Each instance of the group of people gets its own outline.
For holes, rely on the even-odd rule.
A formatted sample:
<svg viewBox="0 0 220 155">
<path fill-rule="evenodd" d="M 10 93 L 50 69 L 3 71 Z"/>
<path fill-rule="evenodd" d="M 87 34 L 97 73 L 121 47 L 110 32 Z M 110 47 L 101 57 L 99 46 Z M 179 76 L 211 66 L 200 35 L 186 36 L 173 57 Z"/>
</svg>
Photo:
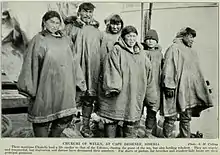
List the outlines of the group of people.
<svg viewBox="0 0 220 155">
<path fill-rule="evenodd" d="M 196 31 L 189 27 L 180 30 L 174 40 L 172 45 L 166 50 L 165 56 L 161 53 L 162 47 L 158 44 L 159 39 L 156 31 L 152 29 L 148 31 L 144 39 L 144 43 L 140 44 L 137 40 L 138 32 L 134 26 L 129 25 L 125 26 L 124 22 L 120 16 L 116 14 L 112 15 L 104 21 L 106 25 L 106 29 L 103 33 L 99 29 L 99 22 L 93 19 L 93 13 L 95 6 L 91 3 L 87 2 L 80 5 L 76 16 L 67 17 L 64 21 L 65 25 L 65 30 L 60 30 L 62 19 L 56 11 L 50 11 L 46 12 L 42 19 L 42 31 L 35 35 L 29 44 L 24 55 L 24 60 L 18 81 L 18 88 L 21 93 L 27 95 L 30 101 L 28 112 L 28 119 L 33 125 L 33 129 L 35 137 L 59 137 L 63 131 L 71 122 L 76 113 L 78 108 L 82 107 L 82 127 L 80 131 L 83 137 L 94 137 L 90 127 L 90 119 L 93 112 L 97 114 L 104 124 L 104 135 L 111 138 L 118 137 L 117 130 L 118 126 L 122 124 L 122 137 L 134 138 L 137 137 L 137 129 L 140 124 L 140 120 L 143 114 L 144 107 L 146 107 L 146 124 L 145 137 L 151 138 L 152 130 L 157 124 L 156 115 L 158 111 L 165 118 L 163 126 L 163 133 L 165 138 L 171 138 L 175 121 L 176 121 L 179 115 L 180 123 L 180 130 L 179 137 L 186 138 L 190 138 L 190 123 L 191 117 L 199 117 L 201 111 L 213 106 L 211 97 L 203 75 L 199 66 L 198 57 L 196 53 L 192 48 L 193 41 L 196 36 Z"/>
</svg>

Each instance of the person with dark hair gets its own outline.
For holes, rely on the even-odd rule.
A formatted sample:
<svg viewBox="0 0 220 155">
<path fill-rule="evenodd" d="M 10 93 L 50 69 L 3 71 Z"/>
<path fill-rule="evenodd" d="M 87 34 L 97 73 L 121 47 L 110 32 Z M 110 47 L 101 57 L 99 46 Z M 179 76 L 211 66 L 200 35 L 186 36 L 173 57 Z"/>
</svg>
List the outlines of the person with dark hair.
<svg viewBox="0 0 220 155">
<path fill-rule="evenodd" d="M 101 118 L 104 123 L 105 137 L 109 137 L 113 138 L 116 137 L 116 131 L 119 121 L 123 121 L 123 137 L 132 138 L 137 137 L 137 130 L 142 113 L 143 103 L 145 99 L 149 105 L 150 103 L 153 110 L 156 103 L 156 89 L 152 71 L 152 67 L 150 61 L 143 50 L 141 45 L 137 41 L 137 37 L 138 33 L 135 27 L 131 26 L 127 26 L 121 30 L 121 34 L 118 41 L 114 44 L 113 50 L 109 51 L 105 59 L 103 67 L 103 82 L 102 82 L 97 113 Z"/>
<path fill-rule="evenodd" d="M 82 107 L 82 112 L 83 120 L 82 124 L 81 133 L 84 137 L 93 137 L 94 135 L 90 128 L 90 123 L 91 115 L 93 111 L 93 105 L 97 102 L 98 96 L 97 98 L 98 92 L 98 82 L 100 70 L 100 49 L 101 45 L 102 37 L 101 33 L 97 27 L 99 26 L 98 22 L 95 20 L 93 18 L 94 5 L 86 2 L 87 3 L 82 3 L 79 7 L 77 14 L 77 19 L 73 22 L 71 30 L 69 34 L 75 47 L 76 53 L 79 57 L 79 62 L 82 68 L 83 72 L 85 76 L 87 88 L 86 93 L 82 94 L 77 92 L 77 99 L 78 107 Z"/>
<path fill-rule="evenodd" d="M 113 15 L 112 15 L 106 19 L 105 20 L 106 25 L 106 29 L 103 33 L 103 37 L 101 47 L 101 62 L 103 62 L 104 58 L 108 52 L 109 53 L 112 49 L 113 51 L 114 43 L 117 42 L 123 28 L 124 23 L 123 22 L 120 16 L 116 14 L 115 14 Z"/>
<path fill-rule="evenodd" d="M 93 14 L 95 7 L 92 3 L 89 2 L 87 3 L 88 2 L 80 4 L 78 8 L 77 15 L 70 16 L 65 19 L 64 18 L 64 22 L 66 26 L 65 31 L 66 35 L 71 36 L 74 44 L 79 31 L 83 29 L 81 28 L 87 27 L 88 29 L 88 25 L 90 27 L 96 28 L 97 29 L 99 26 L 99 22 L 93 18 Z M 98 30 L 94 30 L 96 31 Z"/>
<path fill-rule="evenodd" d="M 179 127 L 180 132 L 178 137 L 183 138 L 190 138 L 191 133 L 190 129 L 190 125 L 191 117 L 199 117 L 202 111 L 213 106 L 213 102 L 207 85 L 202 72 L 199 66 L 199 62 L 197 53 L 192 49 L 193 42 L 196 35 L 196 31 L 189 27 L 180 30 L 177 34 L 174 40 L 172 45 L 166 50 L 164 61 L 164 65 L 162 71 L 162 79 L 163 101 L 160 110 L 162 116 L 166 117 L 165 118 L 163 126 L 163 133 L 165 138 L 171 138 L 173 127 L 178 115 L 179 115 L 180 124 Z"/>
<path fill-rule="evenodd" d="M 106 31 L 107 33 L 116 34 L 121 31 L 124 25 L 124 23 L 121 17 L 117 14 L 114 14 L 110 16 L 104 20 L 104 22 L 106 26 Z"/>
<path fill-rule="evenodd" d="M 33 129 L 35 137 L 60 137 L 64 129 L 71 123 L 73 115 L 77 112 L 75 99 L 76 93 L 76 85 L 82 92 L 86 90 L 85 80 L 71 41 L 68 37 L 64 36 L 59 29 L 61 25 L 61 19 L 58 13 L 54 11 L 49 11 L 42 17 L 42 31 L 35 35 L 29 44 L 25 56 L 24 61 L 18 82 L 18 88 L 20 93 L 25 94 L 30 98 L 30 102 L 28 110 L 28 120 L 33 123 Z"/>
<path fill-rule="evenodd" d="M 104 32 L 103 31 L 103 35 L 101 47 L 101 53 L 100 51 L 101 57 L 100 69 L 99 86 L 99 91 L 100 89 L 101 90 L 100 86 L 102 85 L 103 79 L 103 62 L 107 54 L 108 53 L 113 50 L 114 46 L 115 43 L 117 42 L 124 24 L 122 19 L 121 18 L 118 14 L 113 14 L 105 19 L 104 21 L 106 25 L 106 28 Z M 121 128 L 118 128 L 119 131 Z M 120 135 L 116 135 L 119 136 L 120 138 Z M 101 93 L 100 91 L 98 92 Z M 121 132 L 117 132 L 119 133 Z"/>
<path fill-rule="evenodd" d="M 144 51 L 145 49 L 146 53 L 152 64 L 152 68 L 155 81 L 157 90 L 157 105 L 156 103 L 157 110 L 159 110 L 161 99 L 161 73 L 163 57 L 162 50 L 161 46 L 158 44 L 159 40 L 159 38 L 156 30 L 153 29 L 149 29 L 151 30 L 148 30 L 144 39 L 144 43 L 141 44 L 144 46 Z M 145 123 L 146 131 L 146 137 L 152 137 L 151 134 L 153 134 L 156 136 L 154 130 L 155 131 L 157 126 L 156 117 L 156 112 L 152 111 L 150 107 L 146 107 L 147 109 L 147 114 Z M 152 129 L 154 129 L 153 133 L 152 133 Z"/>
<path fill-rule="evenodd" d="M 117 38 L 116 41 L 120 35 L 120 33 L 123 27 L 124 27 L 124 23 L 122 19 L 118 14 L 113 14 L 115 15 L 112 15 L 104 20 L 106 27 L 106 31 L 105 29 L 104 35 L 107 35 L 109 34 L 109 38 L 111 35 L 113 37 L 114 35 L 114 38 Z M 108 38 L 107 36 L 106 37 Z"/>
<path fill-rule="evenodd" d="M 85 2 L 79 5 L 79 7 L 78 12 L 85 11 L 90 11 L 88 12 L 92 11 L 93 12 L 95 8 L 95 7 L 92 3 L 88 2 Z"/>
</svg>

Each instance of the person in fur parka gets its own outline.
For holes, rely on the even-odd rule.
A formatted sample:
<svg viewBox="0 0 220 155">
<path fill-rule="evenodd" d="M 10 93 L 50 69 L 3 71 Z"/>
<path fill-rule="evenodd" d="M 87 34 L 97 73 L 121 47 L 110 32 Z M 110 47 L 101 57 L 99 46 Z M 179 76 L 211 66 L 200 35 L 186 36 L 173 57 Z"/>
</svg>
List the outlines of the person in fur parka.
<svg viewBox="0 0 220 155">
<path fill-rule="evenodd" d="M 87 88 L 86 93 L 83 94 L 79 93 L 78 95 L 80 99 L 78 107 L 82 106 L 83 124 L 82 122 L 81 134 L 85 137 L 93 137 L 93 134 L 90 129 L 90 121 L 91 115 L 93 111 L 93 105 L 97 102 L 98 86 L 98 82 L 100 70 L 100 50 L 102 38 L 102 35 L 98 28 L 99 24 L 93 17 L 93 12 L 95 7 L 92 3 L 86 2 L 80 5 L 77 13 L 77 17 L 72 17 L 72 19 L 67 31 L 66 32 L 71 38 L 75 48 L 76 53 L 79 59 L 78 59 L 86 80 L 86 84 Z M 64 21 L 68 23 L 68 20 Z"/>
<path fill-rule="evenodd" d="M 157 34 L 156 30 L 152 29 L 148 30 L 143 43 L 142 44 L 146 53 L 147 57 L 150 59 L 154 76 L 156 86 L 157 94 L 157 103 L 156 105 L 158 111 L 160 106 L 161 100 L 161 73 L 163 58 L 162 49 L 160 45 L 158 44 L 159 40 L 158 34 Z M 151 136 L 152 130 L 152 129 L 156 129 L 156 113 L 153 111 L 148 107 L 146 107 L 147 109 L 147 114 L 145 123 L 146 129 L 146 136 L 149 137 Z"/>
<path fill-rule="evenodd" d="M 42 17 L 42 31 L 35 35 L 29 44 L 24 57 L 24 61 L 21 72 L 18 79 L 18 89 L 21 94 L 25 95 L 31 100 L 28 109 L 28 119 L 33 125 L 33 129 L 35 137 L 60 137 L 64 129 L 71 123 L 73 116 L 77 112 L 75 99 L 76 93 L 76 85 L 82 91 L 86 91 L 85 79 L 73 48 L 71 40 L 67 37 L 59 30 L 61 23 L 61 18 L 56 11 L 49 11 Z"/>
<path fill-rule="evenodd" d="M 146 57 L 141 45 L 137 41 L 137 36 L 138 34 L 136 28 L 132 26 L 126 26 L 122 31 L 118 41 L 114 45 L 113 50 L 109 52 L 105 58 L 103 68 L 103 80 L 101 84 L 101 89 L 99 97 L 98 115 L 106 119 L 105 127 L 109 132 L 104 136 L 113 138 L 116 137 L 116 131 L 119 121 L 123 121 L 123 137 L 132 138 L 137 137 L 137 128 L 139 125 L 140 118 L 141 118 L 144 99 L 146 99 L 147 103 L 152 108 L 151 110 L 155 111 L 156 97 L 156 89 L 152 72 L 152 67 L 149 59 Z"/>
<path fill-rule="evenodd" d="M 185 138 L 190 138 L 191 133 L 190 130 L 190 125 L 191 117 L 199 117 L 202 111 L 213 106 L 213 102 L 207 85 L 199 64 L 199 59 L 197 54 L 192 47 L 194 40 L 196 36 L 196 31 L 189 27 L 187 27 L 180 30 L 177 34 L 174 40 L 172 45 L 168 48 L 165 54 L 164 63 L 162 71 L 162 79 L 163 97 L 163 101 L 160 109 L 161 115 L 165 117 L 165 120 L 163 126 L 163 133 L 166 138 L 171 138 L 173 128 L 174 124 L 177 119 L 177 115 L 179 115 L 180 123 L 179 128 L 180 132 L 178 137 Z"/>
<path fill-rule="evenodd" d="M 124 23 L 121 17 L 117 14 L 113 14 L 106 18 L 104 21 L 106 25 L 106 28 L 104 32 L 103 33 L 103 38 L 101 46 L 101 65 L 99 83 L 99 97 L 102 93 L 101 90 L 102 90 L 101 88 L 103 81 L 104 72 L 103 67 L 104 60 L 107 54 L 113 50 L 114 48 L 114 44 L 117 42 L 120 36 L 122 28 L 123 30 Z M 104 135 L 107 137 L 112 134 L 113 130 L 111 130 L 111 124 L 107 123 L 106 119 L 102 117 L 101 119 L 104 124 Z M 120 126 L 116 126 L 119 128 L 117 128 L 118 132 L 116 133 L 120 133 L 121 129 Z M 117 134 L 117 137 L 121 137 L 121 135 Z M 99 107 L 95 108 L 98 109 Z"/>
</svg>

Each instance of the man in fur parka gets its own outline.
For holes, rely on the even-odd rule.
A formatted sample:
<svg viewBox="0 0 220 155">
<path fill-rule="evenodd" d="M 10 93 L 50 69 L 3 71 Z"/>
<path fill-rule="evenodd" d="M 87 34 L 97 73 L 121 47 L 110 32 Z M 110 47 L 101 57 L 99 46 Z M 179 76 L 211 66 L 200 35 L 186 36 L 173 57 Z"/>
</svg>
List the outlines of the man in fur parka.
<svg viewBox="0 0 220 155">
<path fill-rule="evenodd" d="M 192 46 L 196 35 L 196 31 L 189 27 L 187 27 L 180 30 L 177 34 L 174 40 L 172 45 L 168 48 L 165 54 L 164 63 L 162 71 L 163 101 L 160 108 L 161 115 L 165 117 L 165 120 L 163 126 L 163 133 L 166 138 L 171 138 L 174 124 L 177 119 L 178 114 L 180 118 L 179 132 L 180 132 L 178 137 L 183 138 L 190 138 L 191 134 L 190 129 L 190 125 L 191 117 L 199 117 L 202 111 L 213 106 L 213 102 L 210 94 L 203 74 L 199 64 L 199 59 L 197 53 L 193 50 Z"/>
<path fill-rule="evenodd" d="M 66 24 L 66 34 L 70 36 L 73 42 L 78 59 L 82 69 L 85 76 L 87 89 L 86 93 L 80 95 L 80 103 L 82 106 L 83 123 L 82 124 L 81 134 L 85 137 L 93 137 L 93 133 L 91 132 L 89 124 L 91 116 L 93 109 L 93 105 L 97 100 L 98 81 L 100 69 L 100 51 L 102 36 L 101 32 L 98 29 L 99 23 L 93 19 L 93 12 L 95 7 L 92 3 L 86 2 L 80 5 L 77 13 L 77 17 L 71 16 L 72 20 L 65 20 Z M 70 22 L 70 25 L 67 23 Z"/>
</svg>

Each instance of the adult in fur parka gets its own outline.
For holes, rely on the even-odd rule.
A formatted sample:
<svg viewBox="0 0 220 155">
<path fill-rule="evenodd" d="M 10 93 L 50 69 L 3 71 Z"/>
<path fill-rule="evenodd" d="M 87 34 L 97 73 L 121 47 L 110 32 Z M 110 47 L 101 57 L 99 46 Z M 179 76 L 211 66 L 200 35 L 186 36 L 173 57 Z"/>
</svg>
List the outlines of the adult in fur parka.
<svg viewBox="0 0 220 155">
<path fill-rule="evenodd" d="M 78 106 L 82 106 L 83 123 L 82 124 L 81 134 L 85 137 L 93 137 L 93 134 L 90 129 L 90 125 L 89 125 L 92 112 L 93 112 L 93 105 L 97 102 L 98 88 L 98 82 L 100 70 L 100 49 L 101 45 L 102 37 L 101 33 L 98 28 L 98 22 L 94 20 L 93 16 L 93 12 L 96 7 L 91 3 L 84 2 L 80 5 L 77 14 L 77 18 L 72 18 L 74 19 L 71 25 L 71 30 L 67 33 L 71 38 L 75 48 L 76 54 L 77 54 L 79 63 L 83 71 L 86 80 L 86 84 L 87 88 L 86 93 L 83 94 L 79 93 L 78 95 L 80 99 Z"/>
<path fill-rule="evenodd" d="M 202 111 L 213 106 L 213 102 L 211 97 L 203 74 L 199 65 L 199 61 L 197 53 L 193 50 L 192 46 L 196 35 L 196 31 L 189 27 L 187 27 L 180 30 L 177 34 L 174 40 L 172 45 L 166 50 L 164 61 L 164 65 L 162 71 L 163 102 L 160 109 L 161 115 L 165 117 L 163 128 L 163 133 L 166 138 L 171 138 L 174 123 L 177 119 L 177 115 L 180 114 L 180 132 L 179 137 L 184 138 L 190 138 L 191 133 L 190 130 L 190 125 L 191 117 L 199 117 Z"/>
</svg>

